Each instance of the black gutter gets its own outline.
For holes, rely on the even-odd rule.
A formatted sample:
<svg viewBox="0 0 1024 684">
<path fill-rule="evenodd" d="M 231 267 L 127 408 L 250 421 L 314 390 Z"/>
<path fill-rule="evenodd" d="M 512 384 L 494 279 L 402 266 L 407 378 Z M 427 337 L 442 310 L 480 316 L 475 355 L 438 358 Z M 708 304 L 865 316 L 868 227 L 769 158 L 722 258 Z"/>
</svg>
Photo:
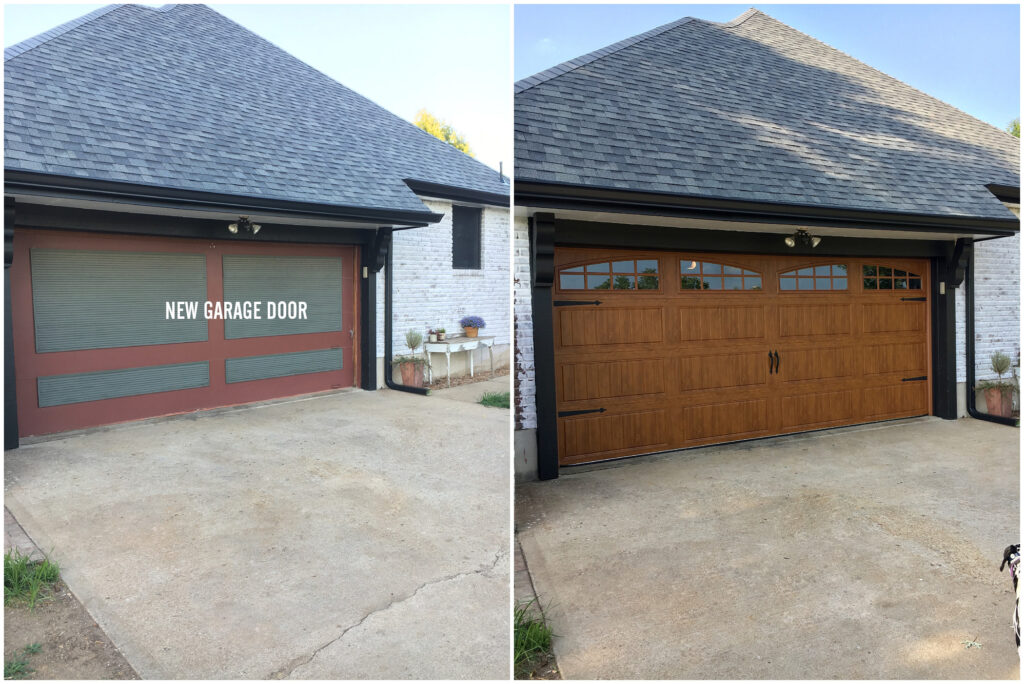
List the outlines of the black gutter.
<svg viewBox="0 0 1024 684">
<path fill-rule="evenodd" d="M 976 405 L 977 400 L 975 390 L 976 377 L 975 360 L 975 329 L 974 310 L 975 306 L 974 285 L 975 257 L 972 244 L 971 251 L 966 275 L 964 280 L 965 300 L 965 320 L 966 338 L 965 342 L 966 368 L 966 402 L 968 414 L 973 418 L 1010 426 L 1018 426 L 1018 419 L 993 415 L 978 411 Z"/>
<path fill-rule="evenodd" d="M 666 193 L 628 191 L 616 189 L 516 180 L 515 205 L 547 209 L 656 215 L 682 218 L 770 223 L 797 224 L 820 227 L 878 227 L 888 230 L 919 231 L 960 234 L 969 233 L 999 236 L 1011 236 L 1019 233 L 1019 220 L 1007 211 L 1008 219 L 929 215 L 836 208 L 677 195 Z"/>
<path fill-rule="evenodd" d="M 426 196 L 465 202 L 503 207 L 509 207 L 510 194 L 504 194 L 473 190 L 412 179 L 403 180 L 411 190 L 418 195 Z"/>
<path fill-rule="evenodd" d="M 385 338 L 384 375 L 385 385 L 390 389 L 422 395 L 429 395 L 429 389 L 422 387 L 417 387 L 396 383 L 393 379 L 393 319 L 393 238 L 391 234 L 391 229 L 382 229 L 381 237 L 384 243 L 382 247 L 386 250 L 386 269 L 385 308 L 384 318 L 385 328 L 384 332 Z"/>
<path fill-rule="evenodd" d="M 250 197 L 101 180 L 70 177 L 30 172 L 5 170 L 4 193 L 21 194 L 155 206 L 180 210 L 219 211 L 244 215 L 262 212 L 286 214 L 290 216 L 343 221 L 406 224 L 410 227 L 421 227 L 441 220 L 443 215 L 427 211 L 394 210 L 358 207 L 350 207 L 267 198 Z"/>
</svg>

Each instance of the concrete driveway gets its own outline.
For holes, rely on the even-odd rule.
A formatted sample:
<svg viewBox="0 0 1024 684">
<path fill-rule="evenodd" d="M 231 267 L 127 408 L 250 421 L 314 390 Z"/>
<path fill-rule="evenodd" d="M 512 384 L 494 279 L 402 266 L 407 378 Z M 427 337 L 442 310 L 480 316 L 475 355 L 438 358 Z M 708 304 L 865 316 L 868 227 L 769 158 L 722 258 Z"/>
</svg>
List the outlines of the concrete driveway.
<svg viewBox="0 0 1024 684">
<path fill-rule="evenodd" d="M 1014 598 L 1009 574 L 998 570 L 1004 546 L 1019 541 L 1019 430 L 976 420 L 918 419 L 668 454 L 564 471 L 559 480 L 517 486 L 517 530 L 532 579 L 556 631 L 555 652 L 565 678 L 682 678 L 825 679 L 1018 678 L 1019 666 L 1010 624 Z M 976 641 L 982 648 L 966 648 L 962 641 Z"/>
<path fill-rule="evenodd" d="M 60 564 L 67 584 L 143 678 L 294 678 L 301 679 L 400 678 L 507 678 L 509 672 L 508 411 L 391 391 L 349 392 L 120 426 L 36 444 L 5 453 L 6 503 L 29 535 Z"/>
</svg>

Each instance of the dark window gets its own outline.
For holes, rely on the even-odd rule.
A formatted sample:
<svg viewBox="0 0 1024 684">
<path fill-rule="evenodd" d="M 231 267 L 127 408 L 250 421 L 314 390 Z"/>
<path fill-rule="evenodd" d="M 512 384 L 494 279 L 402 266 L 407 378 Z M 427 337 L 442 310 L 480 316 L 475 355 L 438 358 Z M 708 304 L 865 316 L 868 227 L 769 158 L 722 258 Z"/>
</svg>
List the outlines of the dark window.
<svg viewBox="0 0 1024 684">
<path fill-rule="evenodd" d="M 452 266 L 456 269 L 481 269 L 481 235 L 482 209 L 455 205 L 453 209 L 452 252 Z"/>
</svg>

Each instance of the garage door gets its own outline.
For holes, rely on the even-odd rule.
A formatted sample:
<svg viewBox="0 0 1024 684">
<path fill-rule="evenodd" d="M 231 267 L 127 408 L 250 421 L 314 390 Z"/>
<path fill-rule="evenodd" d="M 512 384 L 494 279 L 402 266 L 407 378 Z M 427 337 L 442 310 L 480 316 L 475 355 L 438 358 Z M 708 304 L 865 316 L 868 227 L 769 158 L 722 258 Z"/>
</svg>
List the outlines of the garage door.
<svg viewBox="0 0 1024 684">
<path fill-rule="evenodd" d="M 357 342 L 354 314 L 357 291 L 355 249 L 349 246 L 304 246 L 245 242 L 184 240 L 47 231 L 17 230 L 12 268 L 12 304 L 20 435 L 27 436 L 354 385 Z M 249 317 L 206 318 L 205 302 L 260 302 L 259 315 L 232 306 L 232 314 Z M 168 315 L 167 303 L 186 302 L 181 314 Z M 294 303 L 278 312 L 280 302 Z"/>
<path fill-rule="evenodd" d="M 928 270 L 927 260 L 875 258 L 867 259 L 622 251 L 556 248 L 556 278 L 553 301 L 559 460 L 564 465 L 720 442 L 919 415 L 930 414 Z"/>
</svg>

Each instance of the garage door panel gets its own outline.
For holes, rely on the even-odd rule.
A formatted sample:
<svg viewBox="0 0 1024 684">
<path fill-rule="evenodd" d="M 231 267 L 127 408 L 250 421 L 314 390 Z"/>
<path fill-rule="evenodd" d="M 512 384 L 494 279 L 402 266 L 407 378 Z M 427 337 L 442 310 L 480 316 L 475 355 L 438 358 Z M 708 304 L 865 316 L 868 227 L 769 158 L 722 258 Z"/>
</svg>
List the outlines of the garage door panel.
<svg viewBox="0 0 1024 684">
<path fill-rule="evenodd" d="M 922 381 L 912 381 L 894 385 L 868 388 L 863 390 L 863 402 L 866 415 L 871 418 L 892 417 L 902 415 L 923 415 L 928 413 L 928 390 L 927 383 Z"/>
<path fill-rule="evenodd" d="M 560 440 L 563 445 L 562 453 L 570 463 L 658 450 L 669 445 L 667 411 L 661 408 L 614 414 L 598 414 L 561 419 L 560 424 Z"/>
<path fill-rule="evenodd" d="M 686 357 L 678 360 L 678 389 L 685 392 L 707 390 L 757 387 L 765 385 L 768 379 L 768 363 L 767 354 L 760 352 L 737 352 L 731 353 Z"/>
<path fill-rule="evenodd" d="M 926 324 L 926 309 L 923 302 L 880 302 L 878 303 L 865 303 L 862 308 L 862 329 L 867 333 L 896 333 L 909 332 L 924 333 Z"/>
<path fill-rule="evenodd" d="M 834 347 L 830 348 L 811 348 L 807 349 L 795 348 L 786 349 L 780 353 L 779 366 L 779 379 L 785 382 L 796 382 L 812 380 L 824 380 L 856 377 L 859 373 L 856 348 L 851 347 Z"/>
<path fill-rule="evenodd" d="M 165 304 L 169 301 L 204 302 L 207 297 L 206 260 L 203 254 L 133 252 L 31 248 L 31 282 L 36 352 L 40 353 L 207 341 L 207 322 L 201 315 L 193 320 L 168 320 L 165 316 Z"/>
<path fill-rule="evenodd" d="M 686 342 L 737 341 L 751 341 L 764 340 L 766 336 L 766 313 L 764 305 L 744 305 L 724 304 L 716 307 L 702 306 L 678 306 L 677 311 L 679 323 L 679 339 Z M 701 292 L 700 297 L 707 296 Z"/>
<path fill-rule="evenodd" d="M 622 344 L 659 343 L 664 341 L 663 311 L 662 307 L 612 308 L 604 306 L 591 308 L 575 307 L 566 307 L 556 310 L 559 319 L 560 343 L 562 347 L 597 347 Z"/>
<path fill-rule="evenodd" d="M 256 301 L 264 302 L 261 319 L 224 320 L 224 337 L 228 339 L 342 331 L 342 297 L 344 293 L 342 261 L 340 257 L 258 255 L 223 255 L 223 289 L 225 302 Z M 265 302 L 307 302 L 306 319 L 293 319 L 269 318 L 269 308 Z"/>
<path fill-rule="evenodd" d="M 867 345 L 862 350 L 864 371 L 865 375 L 877 375 L 891 373 L 904 373 L 910 375 L 928 374 L 928 352 L 926 344 L 919 342 L 904 342 L 898 343 Z"/>
<path fill-rule="evenodd" d="M 820 303 L 812 304 L 782 303 L 778 305 L 779 338 L 800 338 L 848 335 L 852 332 L 852 304 L 844 303 Z"/>
<path fill-rule="evenodd" d="M 38 407 L 50 407 L 78 403 L 204 387 L 209 386 L 209 362 L 197 362 L 196 363 L 176 364 L 39 377 L 37 381 Z"/>
<path fill-rule="evenodd" d="M 856 418 L 858 408 L 857 403 L 858 391 L 854 389 L 783 397 L 780 402 L 783 430 L 789 430 L 850 421 Z"/>
<path fill-rule="evenodd" d="M 769 430 L 769 416 L 768 399 L 754 399 L 748 401 L 716 403 L 698 406 L 690 406 L 683 409 L 684 440 L 688 442 L 713 439 L 740 438 L 747 435 L 763 433 Z"/>
<path fill-rule="evenodd" d="M 643 397 L 665 394 L 666 381 L 666 361 L 662 358 L 648 359 L 601 360 L 589 362 L 567 363 L 561 367 L 561 400 L 566 401 L 581 401 L 586 400 Z"/>
<path fill-rule="evenodd" d="M 237 358 L 225 359 L 225 378 L 227 383 L 233 383 L 295 375 L 342 370 L 344 354 L 342 349 L 336 348 Z"/>
</svg>

